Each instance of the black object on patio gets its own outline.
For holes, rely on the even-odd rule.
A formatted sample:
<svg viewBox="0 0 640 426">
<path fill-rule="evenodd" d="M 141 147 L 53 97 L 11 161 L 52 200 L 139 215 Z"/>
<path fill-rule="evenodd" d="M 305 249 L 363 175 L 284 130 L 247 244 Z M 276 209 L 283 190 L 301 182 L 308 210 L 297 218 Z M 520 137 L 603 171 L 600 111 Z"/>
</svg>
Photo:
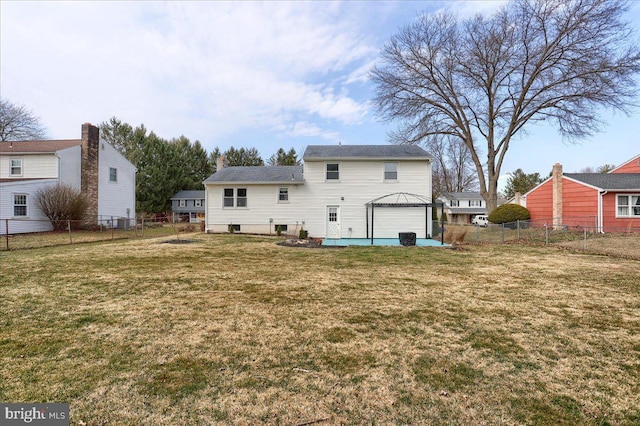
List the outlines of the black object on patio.
<svg viewBox="0 0 640 426">
<path fill-rule="evenodd" d="M 399 234 L 399 240 L 401 245 L 406 246 L 415 246 L 416 244 L 416 233 L 414 232 L 402 232 L 400 233 Z"/>
</svg>

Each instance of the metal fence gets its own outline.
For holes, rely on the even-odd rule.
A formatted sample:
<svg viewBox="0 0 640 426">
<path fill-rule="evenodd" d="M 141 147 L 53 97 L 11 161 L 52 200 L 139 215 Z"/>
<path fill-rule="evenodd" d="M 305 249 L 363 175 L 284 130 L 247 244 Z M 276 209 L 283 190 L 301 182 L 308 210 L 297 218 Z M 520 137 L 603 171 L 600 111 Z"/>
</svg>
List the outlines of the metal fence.
<svg viewBox="0 0 640 426">
<path fill-rule="evenodd" d="M 101 216 L 90 220 L 86 219 L 81 221 L 67 220 L 54 221 L 48 220 L 24 219 L 0 219 L 0 250 L 14 250 L 81 243 L 160 236 L 199 231 L 203 230 L 200 224 L 173 222 L 173 216 L 155 215 L 153 216 L 137 216 L 133 218 L 128 218 L 108 216 Z"/>
<path fill-rule="evenodd" d="M 553 245 L 600 254 L 609 254 L 640 259 L 640 227 L 620 227 L 608 226 L 604 228 L 596 226 L 587 226 L 583 224 L 578 224 L 574 221 L 565 222 L 557 220 L 549 219 L 547 220 L 525 221 L 519 221 L 500 224 L 490 224 L 486 227 L 471 225 L 445 224 L 445 241 L 453 242 L 486 243 L 515 243 Z"/>
</svg>

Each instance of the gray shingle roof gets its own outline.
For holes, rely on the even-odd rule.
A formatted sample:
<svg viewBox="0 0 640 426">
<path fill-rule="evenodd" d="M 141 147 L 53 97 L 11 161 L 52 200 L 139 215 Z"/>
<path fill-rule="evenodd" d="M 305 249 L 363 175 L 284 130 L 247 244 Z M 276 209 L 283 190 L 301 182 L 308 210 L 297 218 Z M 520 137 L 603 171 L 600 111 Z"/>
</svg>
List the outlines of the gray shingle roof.
<svg viewBox="0 0 640 426">
<path fill-rule="evenodd" d="M 468 200 L 483 199 L 479 192 L 454 192 L 452 193 L 446 192 L 441 195 L 449 200 Z"/>
<path fill-rule="evenodd" d="M 203 190 L 184 190 L 177 192 L 172 198 L 171 196 L 171 200 L 178 199 L 204 199 L 205 197 L 205 191 Z"/>
<path fill-rule="evenodd" d="M 302 166 L 234 166 L 230 167 L 225 167 L 212 175 L 203 182 L 208 183 L 263 183 L 267 184 L 274 183 L 294 183 L 299 184 L 304 183 Z"/>
<path fill-rule="evenodd" d="M 605 174 L 597 173 L 565 173 L 564 176 L 568 177 L 595 187 L 605 190 L 640 190 L 640 174 L 634 173 L 609 173 Z"/>
<path fill-rule="evenodd" d="M 309 145 L 302 156 L 305 161 L 318 161 L 330 159 L 332 160 L 357 158 L 362 159 L 430 159 L 433 157 L 423 149 L 418 146 L 412 145 Z"/>
</svg>

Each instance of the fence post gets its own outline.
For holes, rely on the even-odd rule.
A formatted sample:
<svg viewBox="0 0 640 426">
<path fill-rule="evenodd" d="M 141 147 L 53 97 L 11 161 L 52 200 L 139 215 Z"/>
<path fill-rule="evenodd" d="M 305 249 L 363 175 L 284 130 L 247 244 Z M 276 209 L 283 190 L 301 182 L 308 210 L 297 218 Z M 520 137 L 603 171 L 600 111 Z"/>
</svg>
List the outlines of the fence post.
<svg viewBox="0 0 640 426">
<path fill-rule="evenodd" d="M 71 225 L 71 220 L 69 219 L 67 220 L 68 224 L 68 228 L 70 244 L 73 244 L 72 240 Z"/>
<path fill-rule="evenodd" d="M 516 221 L 517 229 L 517 239 L 520 240 L 520 220 L 518 220 Z"/>
<path fill-rule="evenodd" d="M 113 216 L 111 216 L 111 240 L 115 239 L 114 238 L 114 227 Z"/>
<path fill-rule="evenodd" d="M 141 235 L 144 239 L 144 215 L 141 215 Z"/>
<path fill-rule="evenodd" d="M 584 227 L 584 241 L 583 250 L 586 251 L 587 251 L 587 229 L 588 228 Z"/>
<path fill-rule="evenodd" d="M 477 235 L 477 239 L 476 237 L 477 242 L 480 242 L 480 226 L 476 225 Z"/>
<path fill-rule="evenodd" d="M 504 229 L 505 229 L 504 223 L 502 223 L 501 226 L 501 243 L 504 243 L 505 241 L 505 233 Z"/>
<path fill-rule="evenodd" d="M 548 224 L 545 223 L 545 244 L 548 245 L 549 243 L 549 233 Z"/>
<path fill-rule="evenodd" d="M 9 248 L 9 219 L 5 219 L 5 227 L 6 245 L 6 249 L 8 252 Z"/>
</svg>

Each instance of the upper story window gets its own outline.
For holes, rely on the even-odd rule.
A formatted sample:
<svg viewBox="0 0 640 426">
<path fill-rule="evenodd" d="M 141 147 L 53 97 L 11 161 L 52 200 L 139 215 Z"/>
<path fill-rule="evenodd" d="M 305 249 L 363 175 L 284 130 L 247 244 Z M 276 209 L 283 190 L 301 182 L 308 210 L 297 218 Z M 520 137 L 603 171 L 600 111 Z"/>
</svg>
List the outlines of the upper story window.
<svg viewBox="0 0 640 426">
<path fill-rule="evenodd" d="M 472 207 L 482 207 L 482 200 L 476 199 L 472 199 L 474 200 L 469 200 L 469 206 Z"/>
<path fill-rule="evenodd" d="M 393 163 L 388 162 L 384 163 L 384 180 L 397 180 L 397 163 Z"/>
<path fill-rule="evenodd" d="M 327 163 L 326 166 L 326 180 L 339 180 L 339 163 Z"/>
<path fill-rule="evenodd" d="M 21 216 L 19 217 L 27 216 L 27 194 L 14 194 L 14 216 L 16 217 Z"/>
<path fill-rule="evenodd" d="M 117 169 L 115 168 L 109 168 L 109 181 L 112 182 L 117 182 Z"/>
<path fill-rule="evenodd" d="M 23 171 L 22 173 L 23 164 L 22 159 L 18 159 L 14 158 L 10 160 L 10 176 L 22 176 Z"/>
<path fill-rule="evenodd" d="M 450 200 L 449 203 L 450 207 L 459 207 L 459 200 Z"/>
<path fill-rule="evenodd" d="M 186 207 L 186 200 L 182 199 L 181 198 L 178 202 L 178 206 L 181 207 Z"/>
<path fill-rule="evenodd" d="M 278 197 L 278 202 L 288 202 L 289 200 L 288 187 L 281 187 L 279 188 Z"/>
<path fill-rule="evenodd" d="M 617 195 L 617 217 L 640 217 L 640 195 Z"/>
<path fill-rule="evenodd" d="M 223 193 L 223 207 L 247 207 L 247 188 L 224 188 Z"/>
<path fill-rule="evenodd" d="M 203 205 L 203 201 L 205 201 L 201 199 L 197 199 L 195 200 L 194 201 L 194 206 L 197 207 L 202 207 Z"/>
</svg>

